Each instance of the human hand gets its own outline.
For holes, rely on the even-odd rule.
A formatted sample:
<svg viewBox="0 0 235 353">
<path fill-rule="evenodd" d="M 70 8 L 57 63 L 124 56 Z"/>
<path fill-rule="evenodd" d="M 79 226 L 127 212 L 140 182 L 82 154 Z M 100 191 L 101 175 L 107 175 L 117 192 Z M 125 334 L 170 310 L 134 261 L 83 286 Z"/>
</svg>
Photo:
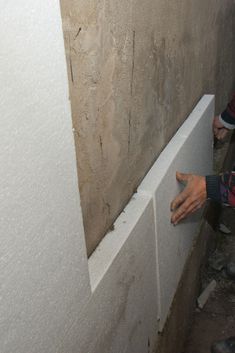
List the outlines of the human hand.
<svg viewBox="0 0 235 353">
<path fill-rule="evenodd" d="M 227 134 L 229 130 L 226 128 L 224 126 L 220 121 L 219 118 L 219 116 L 216 116 L 213 121 L 213 130 L 215 137 L 219 140 L 220 140 L 224 139 Z"/>
<path fill-rule="evenodd" d="M 196 211 L 202 207 L 205 202 L 207 197 L 206 186 L 206 181 L 205 177 L 196 175 L 189 174 L 185 174 L 177 172 L 176 174 L 176 178 L 179 182 L 186 183 L 184 190 L 172 201 L 171 205 L 171 209 L 172 213 L 171 222 L 176 226 L 180 221 Z"/>
</svg>

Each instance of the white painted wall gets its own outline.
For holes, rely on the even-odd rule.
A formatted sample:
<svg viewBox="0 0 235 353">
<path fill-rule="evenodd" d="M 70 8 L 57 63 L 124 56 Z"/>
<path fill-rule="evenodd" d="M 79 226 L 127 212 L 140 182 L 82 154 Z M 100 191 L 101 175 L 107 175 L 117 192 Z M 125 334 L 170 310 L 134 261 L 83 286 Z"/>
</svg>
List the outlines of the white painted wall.
<svg viewBox="0 0 235 353">
<path fill-rule="evenodd" d="M 37 0 L 1 1 L 0 22 L 0 110 L 0 233 L 1 237 L 0 258 L 0 353 L 63 352 L 59 347 L 64 344 L 67 333 L 77 318 L 81 309 L 89 298 L 90 290 L 77 183 L 76 167 L 67 83 L 67 77 L 59 5 L 58 0 L 44 1 Z"/>
<path fill-rule="evenodd" d="M 77 182 L 76 167 L 68 93 L 64 48 L 59 7 L 59 1 L 24 0 L 17 2 L 0 0 L 0 32 L 6 34 L 0 38 L 0 106 L 1 112 L 0 127 L 0 233 L 1 237 L 0 260 L 0 353 L 148 353 L 153 351 L 160 318 L 162 323 L 162 307 L 168 309 L 183 268 L 183 261 L 169 270 L 177 269 L 177 280 L 169 287 L 162 285 L 164 278 L 159 270 L 159 240 L 162 235 L 156 219 L 157 205 L 156 183 L 151 191 L 142 189 L 132 199 L 115 224 L 115 229 L 107 235 L 88 261 L 86 253 Z M 213 107 L 205 114 L 196 116 L 200 124 L 190 127 L 198 134 L 197 126 L 204 126 L 205 131 L 213 114 Z M 163 201 L 166 208 L 168 200 L 177 189 L 176 182 Z M 178 165 L 174 162 L 174 168 L 182 165 L 181 148 L 174 151 L 180 153 L 171 161 L 181 161 Z M 178 233 L 177 238 L 184 249 L 185 233 L 181 239 Z M 211 149 L 202 156 L 209 161 L 211 157 Z M 172 250 L 166 256 L 173 254 L 175 263 L 180 261 Z M 202 139 L 207 139 L 212 132 L 203 132 Z M 182 147 L 190 134 L 190 133 L 181 138 Z M 190 145 L 191 149 L 195 148 L 196 139 L 192 139 Z M 185 251 L 184 262 L 190 249 L 191 242 Z M 168 297 L 165 307 L 162 297 L 165 293 Z M 151 173 L 148 177 L 162 185 Z M 203 159 L 196 157 L 200 167 Z M 188 167 L 192 166 L 191 159 L 187 159 Z M 189 231 L 195 232 L 195 228 L 188 226 Z M 170 176 L 169 164 L 165 172 Z M 167 178 L 167 184 L 173 179 Z M 179 226 L 179 233 L 184 226 Z"/>
</svg>

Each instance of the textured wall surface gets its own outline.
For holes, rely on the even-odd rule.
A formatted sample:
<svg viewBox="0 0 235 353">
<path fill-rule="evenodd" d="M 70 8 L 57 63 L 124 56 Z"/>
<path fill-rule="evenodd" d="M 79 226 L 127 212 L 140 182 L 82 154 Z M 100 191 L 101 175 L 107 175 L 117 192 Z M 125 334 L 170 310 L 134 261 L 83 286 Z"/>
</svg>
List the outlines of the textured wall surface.
<svg viewBox="0 0 235 353">
<path fill-rule="evenodd" d="M 224 107 L 234 82 L 235 54 L 234 0 L 174 0 L 119 0 L 61 0 L 71 99 L 75 139 L 76 143 L 81 198 L 88 253 L 92 251 L 118 215 L 160 152 L 189 113 L 202 94 L 208 93 L 216 94 L 217 111 Z"/>
<path fill-rule="evenodd" d="M 68 332 L 88 299 L 90 291 L 85 245 L 77 185 L 76 161 L 69 102 L 66 67 L 59 2 L 55 0 L 48 2 L 37 0 L 24 0 L 17 2 L 11 0 L 6 2 L 1 0 L 0 25 L 1 38 L 0 61 L 0 105 L 1 109 L 0 130 L 0 232 L 1 236 L 0 259 L 0 353 L 70 353 L 59 348 L 65 343 Z"/>
</svg>

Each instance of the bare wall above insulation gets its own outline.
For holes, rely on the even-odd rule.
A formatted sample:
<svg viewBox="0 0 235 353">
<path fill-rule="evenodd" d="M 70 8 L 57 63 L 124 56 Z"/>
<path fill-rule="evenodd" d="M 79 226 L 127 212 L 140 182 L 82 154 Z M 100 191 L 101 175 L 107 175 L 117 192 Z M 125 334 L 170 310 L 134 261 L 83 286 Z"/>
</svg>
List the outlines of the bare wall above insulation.
<svg viewBox="0 0 235 353">
<path fill-rule="evenodd" d="M 113 223 L 161 151 L 190 112 L 201 96 L 206 93 L 216 94 L 217 110 L 220 111 L 225 105 L 234 83 L 235 61 L 235 40 L 234 1 L 194 0 L 118 0 L 61 0 L 63 23 L 73 120 L 82 208 L 88 253 L 91 253 Z"/>
</svg>

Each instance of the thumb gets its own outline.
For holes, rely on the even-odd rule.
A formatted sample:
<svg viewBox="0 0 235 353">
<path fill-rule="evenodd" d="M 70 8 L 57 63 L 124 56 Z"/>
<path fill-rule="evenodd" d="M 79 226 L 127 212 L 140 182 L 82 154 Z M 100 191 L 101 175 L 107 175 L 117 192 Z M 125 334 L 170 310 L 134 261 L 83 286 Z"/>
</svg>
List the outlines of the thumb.
<svg viewBox="0 0 235 353">
<path fill-rule="evenodd" d="M 178 172 L 176 172 L 176 177 L 177 181 L 184 183 L 188 182 L 191 176 L 191 174 L 186 174 Z"/>
</svg>

